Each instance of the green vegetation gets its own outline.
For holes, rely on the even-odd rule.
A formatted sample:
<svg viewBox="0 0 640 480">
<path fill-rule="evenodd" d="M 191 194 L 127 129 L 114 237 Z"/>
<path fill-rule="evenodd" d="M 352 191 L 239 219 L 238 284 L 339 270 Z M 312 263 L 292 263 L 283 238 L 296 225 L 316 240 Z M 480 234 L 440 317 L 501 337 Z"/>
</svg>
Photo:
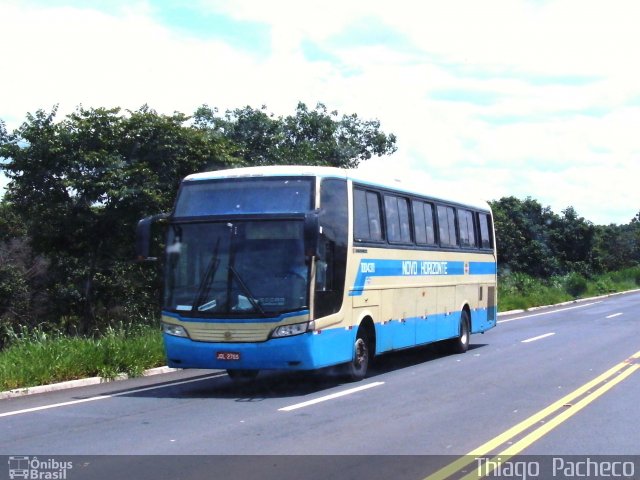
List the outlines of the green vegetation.
<svg viewBox="0 0 640 480">
<path fill-rule="evenodd" d="M 537 306 L 550 305 L 569 301 L 581 298 L 597 296 L 617 292 L 621 292 L 640 288 L 640 267 L 635 267 L 616 272 L 612 272 L 596 275 L 588 279 L 578 273 L 573 272 L 563 276 L 553 276 L 548 279 L 535 278 L 527 274 L 517 273 L 504 274 L 499 278 L 498 295 L 498 303 L 500 311 L 506 311 L 518 309 L 525 309 Z"/>
<path fill-rule="evenodd" d="M 626 225 L 597 226 L 581 217 L 571 206 L 558 215 L 532 198 L 522 200 L 512 197 L 505 197 L 491 203 L 494 215 L 498 255 L 499 283 L 499 310 L 505 311 L 559 303 L 574 299 L 633 289 L 640 287 L 640 213 Z"/>
<path fill-rule="evenodd" d="M 0 391 L 52 383 L 74 379 L 97 376 L 112 379 L 122 373 L 132 376 L 140 376 L 146 369 L 166 364 L 159 329 L 147 326 L 117 327 L 111 328 L 96 338 L 68 336 L 59 332 L 49 332 L 39 328 L 18 333 L 8 332 L 10 339 L 7 346 L 0 353 Z"/>
</svg>

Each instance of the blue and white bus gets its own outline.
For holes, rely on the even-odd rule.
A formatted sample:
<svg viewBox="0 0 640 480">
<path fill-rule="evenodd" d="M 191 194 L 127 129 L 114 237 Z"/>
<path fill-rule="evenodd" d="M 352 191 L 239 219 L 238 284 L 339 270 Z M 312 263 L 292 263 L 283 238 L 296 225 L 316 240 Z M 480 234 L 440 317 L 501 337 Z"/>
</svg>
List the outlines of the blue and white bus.
<svg viewBox="0 0 640 480">
<path fill-rule="evenodd" d="M 168 366 L 183 368 L 226 369 L 232 378 L 252 378 L 260 370 L 312 370 L 344 363 L 346 373 L 355 381 L 364 377 L 373 355 L 443 341 L 454 353 L 467 351 L 470 334 L 483 332 L 496 326 L 496 253 L 491 209 L 486 202 L 466 202 L 431 195 L 429 187 L 409 188 L 397 182 L 367 179 L 354 171 L 325 167 L 276 166 L 230 169 L 191 175 L 183 179 L 173 211 L 163 220 L 167 223 L 162 324 Z M 148 258 L 150 228 L 158 216 L 142 219 L 138 226 L 138 256 Z"/>
</svg>

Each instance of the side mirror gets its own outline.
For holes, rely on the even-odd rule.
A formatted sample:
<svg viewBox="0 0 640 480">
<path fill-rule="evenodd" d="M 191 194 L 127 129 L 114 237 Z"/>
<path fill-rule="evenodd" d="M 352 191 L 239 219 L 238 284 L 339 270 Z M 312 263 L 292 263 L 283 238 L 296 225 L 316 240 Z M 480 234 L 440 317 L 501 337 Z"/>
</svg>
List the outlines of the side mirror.
<svg viewBox="0 0 640 480">
<path fill-rule="evenodd" d="M 306 212 L 304 220 L 304 244 L 305 256 L 310 257 L 317 256 L 318 252 L 320 237 L 320 229 L 319 212 L 317 211 Z"/>
<path fill-rule="evenodd" d="M 159 220 L 163 220 L 169 217 L 168 213 L 163 213 L 144 218 L 138 222 L 136 229 L 136 261 L 153 261 L 157 260 L 157 257 L 150 257 L 151 229 L 152 225 Z"/>
</svg>

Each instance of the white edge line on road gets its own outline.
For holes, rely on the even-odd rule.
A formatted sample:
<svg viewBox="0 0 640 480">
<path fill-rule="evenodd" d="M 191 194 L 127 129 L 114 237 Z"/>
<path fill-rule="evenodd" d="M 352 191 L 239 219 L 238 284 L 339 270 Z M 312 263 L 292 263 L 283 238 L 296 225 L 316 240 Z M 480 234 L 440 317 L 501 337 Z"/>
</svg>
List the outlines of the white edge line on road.
<svg viewBox="0 0 640 480">
<path fill-rule="evenodd" d="M 552 332 L 534 337 L 524 340 L 521 341 L 521 343 L 528 343 L 542 339 L 548 337 L 555 335 L 555 332 Z"/>
<path fill-rule="evenodd" d="M 503 320 L 499 320 L 497 323 L 499 324 L 524 319 L 535 317 L 537 316 L 548 315 L 565 311 L 591 306 L 603 302 L 598 300 L 597 302 L 593 302 L 585 304 L 570 307 L 544 312 L 537 313 Z"/>
<path fill-rule="evenodd" d="M 357 387 L 340 392 L 335 393 L 304 402 L 289 406 L 278 409 L 278 411 L 283 411 L 287 412 L 319 403 L 354 393 L 378 386 L 383 385 L 385 382 L 375 382 L 368 384 Z"/>
<path fill-rule="evenodd" d="M 609 319 L 614 318 L 622 315 L 624 314 L 620 312 L 618 313 L 617 313 L 606 316 L 606 319 Z"/>
<path fill-rule="evenodd" d="M 126 380 L 132 378 L 125 374 L 118 374 L 115 378 L 111 379 L 100 377 L 90 377 L 50 384 L 28 387 L 24 387 L 0 392 L 0 400 L 8 398 L 22 397 L 33 394 L 46 393 L 81 387 L 113 382 L 113 381 Z M 144 377 L 174 372 L 180 370 L 176 368 L 171 368 L 166 366 L 145 370 L 142 375 Z"/>
<path fill-rule="evenodd" d="M 79 404 L 94 401 L 101 400 L 138 393 L 185 384 L 212 379 L 226 375 L 226 373 L 220 373 L 214 375 L 159 385 L 129 390 L 112 394 L 108 394 L 63 402 L 18 410 L 0 413 L 0 418 L 56 408 L 64 406 Z"/>
</svg>

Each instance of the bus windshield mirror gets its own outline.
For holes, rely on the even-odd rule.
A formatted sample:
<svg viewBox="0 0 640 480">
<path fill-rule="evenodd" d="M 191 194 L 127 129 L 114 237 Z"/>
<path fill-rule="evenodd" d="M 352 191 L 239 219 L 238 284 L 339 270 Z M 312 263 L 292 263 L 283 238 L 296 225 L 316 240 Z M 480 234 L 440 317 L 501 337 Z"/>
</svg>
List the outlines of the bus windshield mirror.
<svg viewBox="0 0 640 480">
<path fill-rule="evenodd" d="M 318 211 L 312 211 L 305 214 L 303 231 L 304 239 L 305 256 L 310 257 L 317 256 L 319 244 L 320 232 L 319 215 Z"/>
<path fill-rule="evenodd" d="M 150 255 L 150 245 L 152 234 L 152 227 L 155 222 L 164 222 L 170 215 L 166 213 L 162 213 L 144 218 L 138 222 L 136 229 L 136 261 L 154 261 L 158 259 Z"/>
</svg>

